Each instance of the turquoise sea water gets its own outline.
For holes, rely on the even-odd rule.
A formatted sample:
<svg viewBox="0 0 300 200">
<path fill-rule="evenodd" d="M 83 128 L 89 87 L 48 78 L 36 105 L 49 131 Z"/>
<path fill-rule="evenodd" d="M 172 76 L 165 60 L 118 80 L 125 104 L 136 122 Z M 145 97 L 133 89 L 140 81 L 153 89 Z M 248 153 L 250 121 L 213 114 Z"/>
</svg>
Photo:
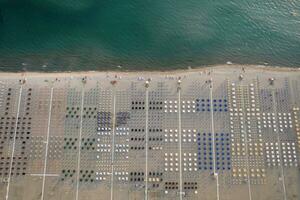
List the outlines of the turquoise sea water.
<svg viewBox="0 0 300 200">
<path fill-rule="evenodd" d="M 124 69 L 168 69 L 183 68 L 207 65 L 222 64 L 230 61 L 234 63 L 253 64 L 264 64 L 295 67 L 300 67 L 300 0 L 162 0 L 0 0 L 0 70 L 10 71 L 23 70 L 43 70 L 50 71 L 119 69 L 119 65 Z"/>
</svg>

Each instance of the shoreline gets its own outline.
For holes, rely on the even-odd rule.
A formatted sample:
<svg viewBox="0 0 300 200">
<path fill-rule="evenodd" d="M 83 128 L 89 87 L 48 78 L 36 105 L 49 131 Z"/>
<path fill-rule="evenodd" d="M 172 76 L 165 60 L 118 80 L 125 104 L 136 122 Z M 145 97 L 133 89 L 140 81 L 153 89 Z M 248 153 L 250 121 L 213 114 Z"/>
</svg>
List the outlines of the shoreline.
<svg viewBox="0 0 300 200">
<path fill-rule="evenodd" d="M 296 68 L 288 67 L 273 66 L 259 65 L 253 65 L 231 64 L 222 64 L 224 65 L 205 66 L 201 67 L 189 68 L 185 69 L 163 70 L 118 70 L 102 70 L 97 71 L 93 70 L 89 71 L 53 71 L 51 72 L 41 71 L 40 72 L 36 71 L 11 72 L 0 71 L 0 77 L 4 76 L 19 76 L 17 75 L 26 76 L 39 76 L 43 75 L 50 76 L 70 76 L 68 75 L 76 76 L 80 76 L 84 75 L 91 76 L 102 74 L 106 74 L 131 75 L 137 75 L 141 73 L 145 74 L 158 75 L 170 75 L 190 73 L 205 72 L 213 72 L 215 69 L 221 72 L 225 72 L 229 70 L 241 70 L 244 68 L 245 72 L 250 71 L 257 71 L 255 70 L 266 72 L 300 72 L 300 67 Z"/>
</svg>

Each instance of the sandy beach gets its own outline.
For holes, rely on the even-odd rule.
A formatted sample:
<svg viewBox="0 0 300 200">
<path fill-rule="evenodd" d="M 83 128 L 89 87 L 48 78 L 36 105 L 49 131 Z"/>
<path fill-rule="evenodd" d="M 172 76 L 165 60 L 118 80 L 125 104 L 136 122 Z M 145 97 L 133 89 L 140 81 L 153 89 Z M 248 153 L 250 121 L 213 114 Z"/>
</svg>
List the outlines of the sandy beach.
<svg viewBox="0 0 300 200">
<path fill-rule="evenodd" d="M 261 200 L 298 200 L 300 196 L 299 190 L 300 180 L 299 166 L 300 132 L 299 125 L 300 111 L 300 68 L 286 68 L 259 66 L 229 65 L 218 66 L 184 70 L 164 71 L 96 71 L 44 73 L 38 72 L 0 73 L 0 198 L 10 200 L 59 200 L 90 200 L 97 199 L 130 200 L 134 199 L 165 200 L 181 199 L 186 200 L 211 200 L 215 199 L 230 200 L 250 199 Z M 15 157 L 21 161 L 13 165 Z"/>
<path fill-rule="evenodd" d="M 277 66 L 255 65 L 247 65 L 229 64 L 231 65 L 225 64 L 227 65 L 220 65 L 203 67 L 195 68 L 184 69 L 172 70 L 164 70 L 158 71 L 160 70 L 151 71 L 147 70 L 129 71 L 118 70 L 108 71 L 110 70 L 104 71 L 78 71 L 70 72 L 72 71 L 58 72 L 26 72 L 28 71 L 20 72 L 0 72 L 0 76 L 13 77 L 19 77 L 26 76 L 37 77 L 41 76 L 50 77 L 56 77 L 79 76 L 95 76 L 104 74 L 110 76 L 116 75 L 129 76 L 145 75 L 149 76 L 154 75 L 159 75 L 163 76 L 170 75 L 174 75 L 196 73 L 201 73 L 205 74 L 217 72 L 220 73 L 225 73 L 229 71 L 237 73 L 251 73 L 255 72 L 260 73 L 269 72 L 282 73 L 296 72 L 296 73 L 300 71 L 300 67 L 298 68 L 282 67 Z"/>
</svg>

